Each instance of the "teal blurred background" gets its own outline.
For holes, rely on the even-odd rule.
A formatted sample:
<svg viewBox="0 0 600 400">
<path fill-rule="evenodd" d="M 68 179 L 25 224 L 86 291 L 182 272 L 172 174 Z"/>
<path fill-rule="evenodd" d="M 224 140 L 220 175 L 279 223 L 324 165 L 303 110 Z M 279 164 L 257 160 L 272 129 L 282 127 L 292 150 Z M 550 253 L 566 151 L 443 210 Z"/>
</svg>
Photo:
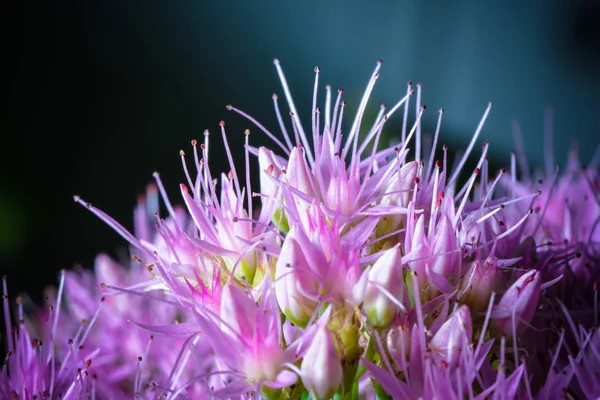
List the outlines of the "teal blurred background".
<svg viewBox="0 0 600 400">
<path fill-rule="evenodd" d="M 457 150 L 468 142 L 489 100 L 496 103 L 479 141 L 491 140 L 491 157 L 497 165 L 508 165 L 512 143 L 511 120 L 520 119 L 531 164 L 542 164 L 543 107 L 553 105 L 556 157 L 560 163 L 573 138 L 578 138 L 583 161 L 588 161 L 599 142 L 600 36 L 600 4 L 596 1 L 421 2 L 397 1 L 254 1 L 142 2 L 112 0 L 93 2 L 3 2 L 0 8 L 3 65 L 0 118 L 1 155 L 0 184 L 0 269 L 8 277 L 13 292 L 25 289 L 36 299 L 45 284 L 56 282 L 56 271 L 80 263 L 90 267 L 97 252 L 106 251 L 115 257 L 125 244 L 115 233 L 70 199 L 77 193 L 131 228 L 132 208 L 154 170 L 160 171 L 172 195 L 177 196 L 177 184 L 183 181 L 178 152 L 207 128 L 217 133 L 218 122 L 224 118 L 237 159 L 242 155 L 243 130 L 251 124 L 224 109 L 231 102 L 276 130 L 271 94 L 281 91 L 271 59 L 280 58 L 303 119 L 309 118 L 315 65 L 321 66 L 321 82 L 345 87 L 350 112 L 355 109 L 377 59 L 385 60 L 375 91 L 371 113 L 382 103 L 393 104 L 403 95 L 408 80 L 423 82 L 423 101 L 428 107 L 424 131 L 432 131 L 439 107 L 446 108 L 440 141 Z M 401 116 L 391 120 L 387 135 L 398 132 Z M 213 135 L 213 155 L 222 151 L 219 137 Z M 253 144 L 268 143 L 257 134 L 250 137 Z M 213 164 L 214 171 L 227 168 Z"/>
</svg>

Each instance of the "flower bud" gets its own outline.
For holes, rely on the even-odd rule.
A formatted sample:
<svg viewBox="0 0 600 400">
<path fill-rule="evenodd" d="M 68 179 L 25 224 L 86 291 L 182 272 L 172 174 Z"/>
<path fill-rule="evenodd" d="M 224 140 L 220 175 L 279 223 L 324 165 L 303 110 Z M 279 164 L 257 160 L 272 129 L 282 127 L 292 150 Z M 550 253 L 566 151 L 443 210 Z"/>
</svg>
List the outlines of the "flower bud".
<svg viewBox="0 0 600 400">
<path fill-rule="evenodd" d="M 504 294 L 496 307 L 492 310 L 491 315 L 495 328 L 510 339 L 513 335 L 513 322 L 515 324 L 514 331 L 518 334 L 523 332 L 533 317 L 539 300 L 541 289 L 540 291 L 541 277 L 539 271 L 535 270 L 531 270 L 519 278 Z"/>
<path fill-rule="evenodd" d="M 472 339 L 472 322 L 468 306 L 464 305 L 457 310 L 451 316 L 439 329 L 432 338 L 430 343 L 450 366 L 456 366 L 459 362 L 461 353 L 466 346 L 468 347 Z"/>
<path fill-rule="evenodd" d="M 393 174 L 384 185 L 381 193 L 386 193 L 379 202 L 380 205 L 385 206 L 407 207 L 413 192 L 414 182 L 418 169 L 418 162 L 412 161 L 403 166 L 397 174 Z M 405 216 L 398 213 L 388 215 L 380 219 L 375 229 L 375 233 L 377 237 L 385 235 L 399 228 Z M 392 247 L 396 242 L 396 237 L 391 237 L 381 244 L 390 243 Z"/>
<path fill-rule="evenodd" d="M 303 234 L 298 226 L 294 226 L 286 237 L 281 250 L 275 269 L 275 291 L 278 304 L 281 309 L 288 319 L 295 324 L 302 327 L 306 325 L 318 303 L 305 295 L 309 293 L 316 291 L 316 281 L 314 276 L 311 276 L 309 263 L 307 259 L 311 250 L 301 245 L 297 240 L 297 236 Z M 304 243 L 310 241 L 306 237 Z"/>
<path fill-rule="evenodd" d="M 303 359 L 300 370 L 303 384 L 316 399 L 330 399 L 337 391 L 343 379 L 343 371 L 339 356 L 330 333 L 324 325 L 317 330 L 312 342 Z"/>
<path fill-rule="evenodd" d="M 431 252 L 434 256 L 433 260 L 429 262 L 433 271 L 444 276 L 448 279 L 452 280 L 456 275 L 459 255 L 457 251 L 458 247 L 457 245 L 456 234 L 451 222 L 446 216 L 443 216 L 438 224 L 433 238 L 433 242 Z"/>
<path fill-rule="evenodd" d="M 403 324 L 389 330 L 386 339 L 386 345 L 393 359 L 402 362 L 406 362 L 410 359 L 411 345 L 411 327 L 407 324 Z"/>
<path fill-rule="evenodd" d="M 296 147 L 291 151 L 287 169 L 287 180 L 291 187 L 295 188 L 309 196 L 317 198 L 318 196 L 313 189 L 313 176 L 306 161 L 303 151 Z"/>
<path fill-rule="evenodd" d="M 415 261 L 408 263 L 410 269 L 416 273 L 421 287 L 426 286 L 426 263 L 429 252 L 429 243 L 425 232 L 424 217 L 422 214 L 417 220 L 411 237 L 410 246 L 408 246 L 408 239 L 406 249 L 407 247 L 408 252 L 412 254 L 412 257 Z"/>
<path fill-rule="evenodd" d="M 462 281 L 463 289 L 465 292 L 465 302 L 470 306 L 472 310 L 482 311 L 486 309 L 488 305 L 491 293 L 495 291 L 497 279 L 497 263 L 495 258 L 489 258 L 484 262 L 479 261 L 474 262 Z"/>
<path fill-rule="evenodd" d="M 402 274 L 401 255 L 398 246 L 386 251 L 374 264 L 369 274 L 369 281 L 365 293 L 363 304 L 368 320 L 374 327 L 381 328 L 387 326 L 392 319 L 399 306 L 392 301 L 388 295 L 391 295 L 398 303 L 403 304 L 406 290 Z"/>
<path fill-rule="evenodd" d="M 267 196 L 274 196 L 277 190 L 277 182 L 272 178 L 278 179 L 281 174 L 281 170 L 276 161 L 275 156 L 272 151 L 264 147 L 259 148 L 258 156 L 260 175 L 260 185 L 261 193 Z M 263 197 L 263 203 L 267 200 Z M 267 176 L 269 173 L 271 177 Z"/>
</svg>

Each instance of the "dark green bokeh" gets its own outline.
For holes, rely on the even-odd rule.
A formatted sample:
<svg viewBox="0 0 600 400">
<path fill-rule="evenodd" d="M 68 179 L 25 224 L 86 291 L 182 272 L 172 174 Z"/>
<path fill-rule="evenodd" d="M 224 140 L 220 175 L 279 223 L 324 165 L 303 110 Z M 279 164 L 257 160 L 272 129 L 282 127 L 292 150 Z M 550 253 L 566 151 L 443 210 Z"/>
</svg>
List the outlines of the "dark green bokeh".
<svg viewBox="0 0 600 400">
<path fill-rule="evenodd" d="M 97 252 L 114 253 L 125 244 L 113 231 L 70 200 L 76 192 L 131 228 L 132 207 L 155 169 L 161 172 L 170 192 L 177 197 L 177 184 L 183 181 L 178 152 L 207 128 L 213 130 L 213 154 L 220 154 L 222 148 L 217 127 L 224 118 L 236 158 L 242 157 L 243 130 L 251 124 L 225 110 L 225 105 L 232 102 L 276 130 L 270 94 L 281 91 L 271 60 L 276 56 L 281 60 L 303 117 L 309 117 L 314 65 L 322 67 L 322 82 L 346 88 L 350 112 L 354 110 L 377 58 L 384 59 L 382 74 L 374 92 L 373 108 L 382 102 L 392 104 L 404 94 L 406 81 L 423 82 L 423 101 L 429 108 L 424 125 L 431 130 L 439 107 L 446 108 L 441 142 L 458 146 L 468 141 L 490 99 L 496 104 L 480 140 L 490 139 L 492 159 L 507 163 L 512 144 L 511 119 L 521 120 L 531 162 L 542 163 L 543 108 L 548 102 L 555 107 L 555 148 L 560 162 L 572 138 L 579 137 L 582 159 L 588 160 L 598 143 L 599 35 L 595 22 L 600 14 L 597 2 L 490 2 L 327 1 L 281 2 L 262 1 L 196 2 L 99 2 L 3 4 L 1 10 L 4 66 L 0 128 L 2 140 L 0 259 L 1 274 L 8 274 L 13 292 L 25 288 L 35 297 L 46 283 L 54 283 L 57 269 L 72 267 L 76 262 L 90 266 Z M 268 143 L 258 134 L 251 135 L 253 144 Z M 401 118 L 396 118 L 388 132 L 398 128 Z M 212 164 L 217 172 L 227 166 Z"/>
</svg>

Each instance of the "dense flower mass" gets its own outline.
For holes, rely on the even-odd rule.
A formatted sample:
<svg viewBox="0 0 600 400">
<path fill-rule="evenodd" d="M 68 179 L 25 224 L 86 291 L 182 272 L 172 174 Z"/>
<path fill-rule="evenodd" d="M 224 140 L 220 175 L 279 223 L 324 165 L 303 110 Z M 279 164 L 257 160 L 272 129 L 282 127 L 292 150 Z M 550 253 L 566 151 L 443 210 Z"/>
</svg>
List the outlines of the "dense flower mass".
<svg viewBox="0 0 600 400">
<path fill-rule="evenodd" d="M 531 175 L 522 152 L 511 154 L 511 171 L 492 172 L 487 157 L 489 142 L 476 146 L 492 104 L 488 105 L 469 144 L 450 169 L 446 145 L 438 149 L 442 111 L 429 150 L 422 145 L 421 119 L 426 108 L 421 102 L 421 84 L 414 90 L 411 83 L 393 108 L 383 107 L 367 127 L 365 113 L 382 64 L 378 61 L 350 125 L 345 120 L 346 102 L 326 85 L 324 109 L 318 107 L 320 70 L 316 68 L 310 128 L 305 130 L 278 60 L 274 60 L 290 112 L 286 122 L 276 95 L 272 96 L 281 134 L 276 136 L 247 113 L 229 104 L 226 108 L 249 120 L 275 143 L 273 148 L 250 146 L 250 130 L 245 130 L 245 174 L 238 174 L 222 121 L 219 128 L 231 170 L 219 174 L 209 168 L 209 134 L 206 130 L 203 143 L 192 140 L 192 157 L 180 152 L 186 182 L 180 185 L 181 206 L 173 206 L 158 173 L 135 209 L 133 234 L 98 208 L 76 196 L 76 200 L 116 230 L 131 245 L 131 261 L 117 263 L 105 255 L 98 256 L 94 271 L 62 272 L 58 294 L 49 298 L 50 309 L 26 327 L 20 300 L 17 326 L 12 329 L 6 285 L 3 292 L 8 353 L 0 380 L 0 394 L 6 399 L 126 399 L 207 399 L 211 398 L 320 399 L 509 399 L 596 398 L 600 396 L 600 351 L 598 294 L 600 275 L 600 152 L 585 169 L 572 151 L 565 171 L 549 162 L 545 171 Z M 381 149 L 382 132 L 390 116 L 403 110 L 400 142 Z M 249 172 L 255 156 L 260 172 L 260 192 L 254 192 Z M 415 116 L 412 126 L 407 123 L 411 107 Z M 160 216 L 159 200 L 169 214 Z M 29 332 L 35 332 L 46 340 L 32 339 Z M 465 170 L 470 161 L 476 168 Z"/>
</svg>

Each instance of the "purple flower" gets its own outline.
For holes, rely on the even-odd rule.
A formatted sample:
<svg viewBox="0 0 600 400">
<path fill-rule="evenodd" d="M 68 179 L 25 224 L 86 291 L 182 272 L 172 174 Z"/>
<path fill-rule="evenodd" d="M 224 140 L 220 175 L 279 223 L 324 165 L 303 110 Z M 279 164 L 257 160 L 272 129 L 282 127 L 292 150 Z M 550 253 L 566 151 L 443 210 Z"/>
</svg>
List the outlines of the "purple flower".
<svg viewBox="0 0 600 400">
<path fill-rule="evenodd" d="M 61 296 L 65 285 L 64 272 L 61 272 L 57 303 L 49 306 L 46 321 L 37 321 L 39 326 L 48 325 L 45 333 L 43 328 L 41 339 L 30 336 L 30 329 L 26 325 L 22 298 L 17 298 L 17 310 L 18 325 L 12 326 L 6 278 L 3 279 L 4 324 L 6 335 L 7 352 L 0 376 L 0 397 L 4 399 L 30 399 L 34 398 L 47 399 L 53 398 L 78 399 L 95 394 L 95 380 L 88 371 L 99 351 L 83 346 L 94 322 L 82 324 L 78 332 L 63 332 L 57 327 L 61 308 Z M 61 357 L 57 356 L 55 346 L 68 343 L 68 352 Z"/>
<path fill-rule="evenodd" d="M 280 64 L 274 61 L 290 111 L 290 121 L 284 121 L 276 94 L 273 101 L 283 140 L 242 110 L 230 105 L 226 108 L 243 116 L 273 141 L 275 148 L 249 146 L 249 130 L 245 130 L 245 181 L 239 178 L 222 121 L 219 125 L 231 171 L 215 176 L 209 168 L 209 132 L 201 145 L 192 141 L 195 176 L 190 174 L 185 154 L 181 152 L 186 184 L 179 185 L 184 207 L 172 206 L 159 175 L 135 210 L 135 235 L 98 209 L 78 199 L 133 245 L 133 269 L 125 270 L 103 257 L 98 260 L 95 278 L 84 273 L 72 274 L 70 314 L 89 315 L 100 296 L 107 296 L 89 341 L 97 344 L 100 354 L 94 368 L 105 368 L 101 390 L 108 394 L 118 381 L 122 392 L 141 392 L 142 382 L 155 382 L 166 398 L 205 397 L 327 398 L 361 393 L 368 398 L 547 398 L 566 390 L 593 395 L 595 386 L 581 364 L 595 368 L 589 321 L 597 315 L 597 291 L 580 301 L 574 292 L 566 303 L 554 297 L 573 280 L 589 288 L 598 260 L 595 243 L 599 217 L 597 173 L 570 166 L 568 177 L 540 190 L 529 179 L 517 180 L 514 167 L 509 182 L 504 171 L 490 175 L 486 141 L 471 174 L 463 173 L 491 108 L 490 102 L 466 150 L 450 170 L 446 145 L 441 162 L 435 159 L 443 110 L 439 114 L 431 149 L 423 153 L 420 120 L 426 108 L 421 102 L 421 84 L 416 85 L 415 124 L 406 129 L 412 83 L 393 108 L 382 107 L 362 140 L 358 140 L 370 96 L 382 65 L 378 61 L 348 132 L 342 132 L 345 106 L 340 89 L 334 102 L 330 86 L 326 86 L 324 111 L 317 107 L 320 70 L 316 68 L 310 130 L 304 130 Z M 378 148 L 385 122 L 402 106 L 404 113 L 400 143 L 387 148 Z M 258 157 L 261 193 L 253 193 L 250 177 L 250 153 Z M 170 215 L 164 220 L 157 213 L 159 193 Z M 574 191 L 585 193 L 583 200 L 557 201 Z M 127 363 L 145 348 L 145 365 Z M 89 289 L 106 280 L 105 293 Z M 144 347 L 144 337 L 154 335 L 150 346 Z M 566 324 L 572 329 L 560 332 L 555 327 Z M 576 328 L 571 313 L 583 324 Z M 261 197 L 259 209 L 252 197 Z M 159 346 L 158 337 L 168 339 Z"/>
</svg>

